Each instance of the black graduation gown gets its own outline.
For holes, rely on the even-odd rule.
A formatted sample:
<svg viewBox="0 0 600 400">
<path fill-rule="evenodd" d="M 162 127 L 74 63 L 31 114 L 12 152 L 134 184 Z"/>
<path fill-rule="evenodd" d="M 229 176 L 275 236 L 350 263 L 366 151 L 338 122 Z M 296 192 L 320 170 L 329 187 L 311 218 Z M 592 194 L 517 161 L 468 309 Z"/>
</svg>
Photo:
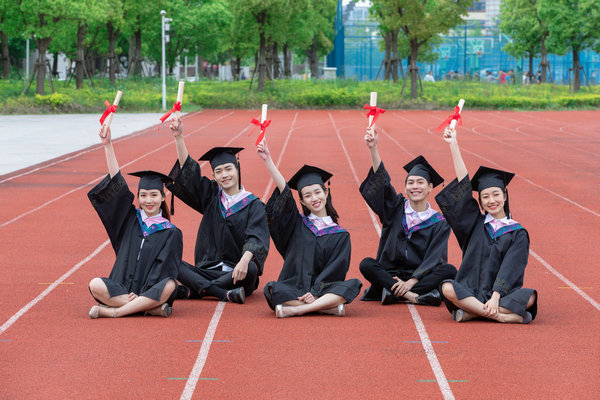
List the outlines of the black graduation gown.
<svg viewBox="0 0 600 400">
<path fill-rule="evenodd" d="M 367 177 L 360 186 L 360 192 L 369 206 L 378 216 L 382 224 L 382 229 L 376 257 L 376 261 L 388 270 L 396 272 L 401 271 L 419 280 L 431 273 L 436 267 L 447 266 L 447 244 L 450 233 L 450 227 L 441 214 L 437 213 L 427 220 L 414 227 L 407 233 L 405 214 L 405 201 L 409 201 L 403 195 L 397 193 L 391 183 L 391 179 L 382 161 L 378 169 L 374 174 L 371 167 Z"/>
<path fill-rule="evenodd" d="M 157 231 L 144 238 L 143 232 L 138 219 L 136 209 L 133 204 L 134 196 L 120 172 L 111 179 L 109 174 L 88 193 L 88 197 L 99 216 L 106 230 L 116 255 L 116 260 L 108 278 L 102 278 L 106 285 L 111 297 L 132 293 L 159 301 L 168 279 L 176 280 L 178 269 L 182 256 L 182 235 L 180 230 L 175 227 Z"/>
<path fill-rule="evenodd" d="M 455 279 L 451 280 L 458 299 L 461 300 L 472 295 L 484 304 L 490 299 L 493 291 L 497 291 L 502 295 L 498 304 L 523 317 L 527 310 L 535 318 L 537 311 L 537 301 L 530 309 L 526 310 L 527 303 L 534 290 L 522 288 L 529 252 L 529 237 L 527 231 L 519 225 L 511 227 L 505 233 L 497 232 L 493 239 L 485 226 L 485 216 L 480 213 L 478 202 L 473 198 L 470 178 L 467 176 L 459 182 L 456 178 L 435 197 L 437 202 L 456 237 L 463 254 L 462 262 Z M 454 304 L 444 299 L 450 312 L 458 308 Z"/>
<path fill-rule="evenodd" d="M 300 214 L 290 189 L 287 185 L 282 194 L 277 187 L 266 205 L 267 216 L 271 236 L 277 249 L 284 259 L 284 263 L 277 281 L 271 281 L 265 286 L 264 293 L 270 307 L 274 310 L 276 305 L 295 299 L 309 292 L 316 297 L 331 293 L 341 296 L 349 303 L 359 294 L 362 283 L 357 279 L 344 280 L 349 267 L 351 254 L 350 234 L 339 226 L 327 228 L 320 231 L 304 216 Z"/>
<path fill-rule="evenodd" d="M 230 210 L 224 210 L 219 197 L 219 186 L 215 181 L 201 175 L 200 165 L 189 156 L 181 169 L 177 160 L 169 175 L 175 181 L 166 185 L 168 189 L 189 206 L 203 215 L 198 231 L 195 249 L 195 266 L 201 268 L 207 268 L 223 262 L 233 268 L 240 260 L 245 251 L 250 251 L 253 255 L 252 261 L 258 266 L 258 275 L 262 274 L 270 243 L 268 226 L 266 221 L 264 204 L 253 195 L 238 203 Z"/>
</svg>

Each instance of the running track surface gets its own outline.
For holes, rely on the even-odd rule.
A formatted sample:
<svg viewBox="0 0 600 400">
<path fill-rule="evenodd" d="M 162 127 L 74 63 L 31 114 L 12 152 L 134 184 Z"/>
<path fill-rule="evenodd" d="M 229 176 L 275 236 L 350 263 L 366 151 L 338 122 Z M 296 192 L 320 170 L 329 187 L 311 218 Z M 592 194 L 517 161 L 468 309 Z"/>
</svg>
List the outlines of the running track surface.
<svg viewBox="0 0 600 400">
<path fill-rule="evenodd" d="M 539 316 L 531 325 L 503 325 L 491 322 L 454 323 L 444 307 L 432 308 L 399 304 L 386 307 L 354 300 L 344 318 L 317 315 L 277 320 L 261 293 L 266 282 L 277 278 L 283 261 L 272 245 L 259 289 L 242 305 L 206 300 L 176 302 L 171 318 L 143 317 L 89 320 L 87 313 L 93 303 L 86 286 L 92 277 L 108 275 L 115 257 L 101 223 L 88 201 L 85 193 L 107 173 L 102 146 L 0 177 L 0 361 L 0 399 L 131 398 L 160 399 L 282 398 L 289 399 L 369 398 L 460 399 L 593 399 L 600 388 L 600 280 L 598 256 L 600 208 L 600 115 L 596 112 L 465 112 L 458 138 L 470 173 L 482 164 L 518 173 L 510 186 L 512 215 L 530 231 L 531 251 L 524 285 L 539 290 Z M 363 138 L 366 119 L 360 111 L 276 111 L 269 111 L 268 143 L 274 159 L 288 178 L 305 162 L 333 171 L 332 196 L 343 226 L 351 233 L 353 248 L 349 278 L 362 278 L 357 267 L 362 258 L 376 254 L 379 227 L 357 190 L 371 163 Z M 449 182 L 454 174 L 447 144 L 433 130 L 450 112 L 389 111 L 380 117 L 380 152 L 398 190 L 403 190 L 403 164 L 422 153 Z M 244 187 L 266 200 L 273 189 L 268 173 L 254 151 L 255 136 L 248 139 L 250 118 L 259 116 L 259 111 L 207 110 L 184 117 L 186 144 L 195 158 L 214 146 L 229 145 L 247 147 L 240 155 Z M 147 168 L 169 171 L 177 154 L 166 124 L 115 141 L 116 155 L 124 173 Z M 177 200 L 174 222 L 184 233 L 184 258 L 191 262 L 200 215 Z M 461 255 L 453 235 L 449 243 L 449 262 L 459 266 Z M 138 182 L 126 177 L 133 188 Z"/>
</svg>

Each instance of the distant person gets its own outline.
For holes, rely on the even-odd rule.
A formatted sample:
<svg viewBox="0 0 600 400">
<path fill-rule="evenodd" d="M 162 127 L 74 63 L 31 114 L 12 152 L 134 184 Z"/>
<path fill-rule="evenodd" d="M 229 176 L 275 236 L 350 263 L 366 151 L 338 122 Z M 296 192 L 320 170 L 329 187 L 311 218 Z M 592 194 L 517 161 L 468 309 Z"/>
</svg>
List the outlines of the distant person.
<svg viewBox="0 0 600 400">
<path fill-rule="evenodd" d="M 541 84 L 542 82 L 542 76 L 541 71 L 538 71 L 538 72 L 536 76 L 536 80 L 537 84 Z"/>
<path fill-rule="evenodd" d="M 506 84 L 507 82 L 508 73 L 501 69 L 499 72 L 499 78 L 498 76 L 499 81 L 499 84 Z"/>
<path fill-rule="evenodd" d="M 268 282 L 263 290 L 269 307 L 275 311 L 276 318 L 299 316 L 307 313 L 316 312 L 341 316 L 345 316 L 345 304 L 350 303 L 360 292 L 362 284 L 358 279 L 345 280 L 350 265 L 351 249 L 350 234 L 338 224 L 338 215 L 332 203 L 330 189 L 325 184 L 331 178 L 331 174 L 317 167 L 304 165 L 287 183 L 273 162 L 265 140 L 257 146 L 257 154 L 263 161 L 276 186 L 266 206 L 270 232 L 275 246 L 284 259 L 283 265 L 277 281 Z M 298 191 L 302 213 L 298 209 L 291 190 Z"/>
<path fill-rule="evenodd" d="M 165 200 L 164 183 L 169 180 L 168 176 L 152 171 L 142 171 L 130 174 L 139 177 L 137 196 L 133 195 L 120 171 L 113 147 L 110 128 L 107 128 L 105 137 L 101 128 L 100 136 L 105 151 L 109 174 L 88 193 L 88 197 L 103 223 L 116 255 L 116 259 L 108 278 L 93 278 L 89 284 L 90 293 L 101 304 L 92 307 L 89 312 L 90 318 L 109 317 L 120 317 L 141 312 L 166 317 L 171 314 L 175 295 L 177 274 L 182 255 L 182 233 L 169 220 L 169 209 Z M 134 197 L 138 197 L 139 209 L 133 205 Z"/>
<path fill-rule="evenodd" d="M 366 129 L 365 142 L 371 156 L 372 165 L 367 176 L 360 186 L 361 195 L 382 223 L 381 237 L 379 243 L 376 258 L 367 257 L 360 262 L 360 271 L 371 284 L 362 297 L 362 301 L 380 301 L 384 305 L 393 304 L 400 300 L 423 305 L 437 306 L 441 304 L 441 297 L 438 288 L 443 280 L 455 278 L 457 268 L 447 263 L 447 251 L 450 228 L 440 213 L 432 209 L 427 200 L 433 188 L 442 183 L 443 179 L 423 157 L 419 156 L 403 167 L 407 172 L 404 187 L 405 194 L 397 193 L 391 183 L 391 179 L 378 152 L 378 130 Z"/>
<path fill-rule="evenodd" d="M 175 196 L 202 215 L 196 239 L 194 266 L 182 260 L 179 270 L 179 281 L 183 284 L 178 288 L 177 299 L 189 299 L 211 297 L 223 301 L 244 304 L 246 296 L 250 296 L 258 286 L 268 252 L 270 243 L 264 205 L 258 197 L 245 190 L 241 183 L 240 163 L 236 156 L 243 148 L 214 147 L 199 158 L 208 162 L 212 171 L 213 179 L 202 175 L 199 163 L 190 157 L 184 141 L 182 119 L 174 119 L 170 127 L 176 143 L 177 159 L 170 173 L 173 183 L 166 186 Z"/>
<path fill-rule="evenodd" d="M 433 77 L 432 71 L 429 71 L 424 78 L 424 81 L 427 82 L 435 82 L 434 75 Z"/>
<path fill-rule="evenodd" d="M 475 318 L 482 317 L 505 323 L 528 323 L 535 319 L 537 312 L 537 291 L 522 287 L 529 254 L 529 236 L 525 228 L 511 217 L 506 187 L 515 174 L 481 166 L 470 180 L 457 142 L 455 129 L 447 127 L 442 137 L 449 144 L 456 174 L 456 178 L 435 197 L 442 212 L 452 229 L 462 251 L 462 262 L 455 279 L 443 282 L 441 287 L 445 304 L 456 322 L 463 322 Z M 473 198 L 472 191 L 478 192 L 479 203 Z"/>
<path fill-rule="evenodd" d="M 479 71 L 476 71 L 474 74 L 474 81 L 479 82 L 481 79 Z"/>
<path fill-rule="evenodd" d="M 243 68 L 242 68 L 240 76 L 240 80 L 246 80 L 246 76 Z"/>
</svg>

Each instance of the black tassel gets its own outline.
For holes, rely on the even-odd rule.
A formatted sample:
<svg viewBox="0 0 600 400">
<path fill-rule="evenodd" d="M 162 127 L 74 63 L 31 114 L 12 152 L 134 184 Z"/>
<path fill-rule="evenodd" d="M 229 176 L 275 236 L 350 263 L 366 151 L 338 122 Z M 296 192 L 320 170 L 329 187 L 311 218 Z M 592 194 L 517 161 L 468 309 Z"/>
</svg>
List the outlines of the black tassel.
<svg viewBox="0 0 600 400">
<path fill-rule="evenodd" d="M 174 201 L 175 197 L 172 191 L 171 194 L 171 215 L 174 215 Z"/>
</svg>

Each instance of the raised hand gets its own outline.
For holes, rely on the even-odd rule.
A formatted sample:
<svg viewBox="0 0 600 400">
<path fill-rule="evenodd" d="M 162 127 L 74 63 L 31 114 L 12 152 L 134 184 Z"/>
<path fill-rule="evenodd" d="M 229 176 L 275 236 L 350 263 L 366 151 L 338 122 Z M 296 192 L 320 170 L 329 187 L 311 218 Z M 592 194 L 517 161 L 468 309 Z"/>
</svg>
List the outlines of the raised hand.
<svg viewBox="0 0 600 400">
<path fill-rule="evenodd" d="M 99 134 L 102 144 L 105 145 L 111 143 L 111 131 L 109 126 L 102 125 L 100 129 Z"/>
<path fill-rule="evenodd" d="M 257 149 L 257 153 L 260 158 L 264 161 L 266 161 L 269 157 L 270 159 L 270 154 L 269 150 L 267 146 L 266 139 L 264 139 L 258 144 Z"/>
<path fill-rule="evenodd" d="M 173 117 L 171 120 L 170 128 L 173 135 L 176 138 L 181 136 L 183 131 L 183 126 L 182 121 L 180 117 Z"/>
<path fill-rule="evenodd" d="M 376 128 L 366 128 L 365 142 L 368 148 L 371 149 L 376 147 L 378 142 L 378 129 Z"/>
<path fill-rule="evenodd" d="M 449 144 L 456 143 L 457 139 L 457 133 L 455 128 L 451 128 L 450 126 L 447 126 L 444 131 L 443 135 L 443 139 Z"/>
</svg>

